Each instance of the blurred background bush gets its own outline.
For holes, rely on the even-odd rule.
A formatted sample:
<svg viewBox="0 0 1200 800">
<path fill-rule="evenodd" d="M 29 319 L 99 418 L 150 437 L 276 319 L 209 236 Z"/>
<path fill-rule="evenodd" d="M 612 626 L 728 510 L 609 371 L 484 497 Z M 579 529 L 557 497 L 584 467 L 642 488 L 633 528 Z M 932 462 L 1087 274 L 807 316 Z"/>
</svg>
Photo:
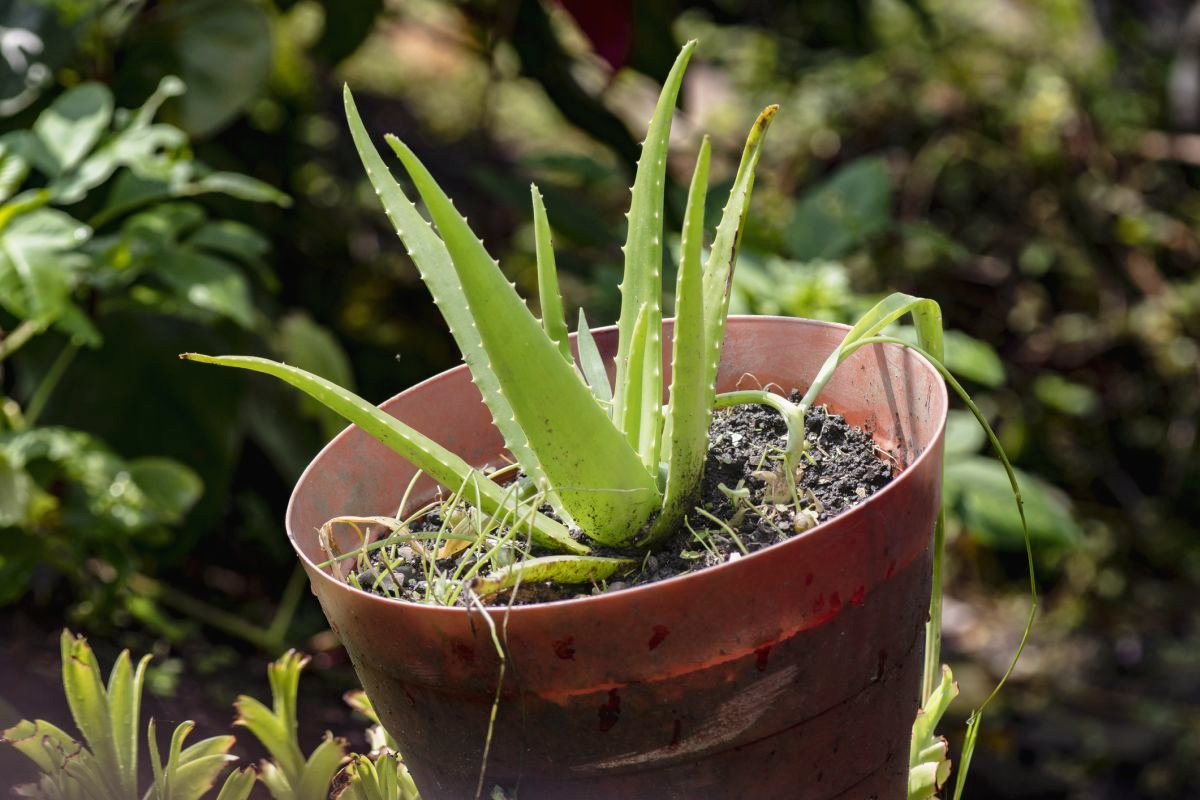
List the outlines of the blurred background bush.
<svg viewBox="0 0 1200 800">
<path fill-rule="evenodd" d="M 939 300 L 952 333 L 946 351 L 1020 468 L 1046 597 L 1035 637 L 977 752 L 971 790 L 977 798 L 1200 796 L 1200 553 L 1195 532 L 1200 500 L 1198 345 L 1200 330 L 1200 6 L 1181 0 L 700 0 L 457 0 L 11 0 L 0 5 L 0 599 L 11 664 L 30 630 L 52 642 L 64 619 L 117 643 L 148 636 L 181 657 L 150 686 L 169 695 L 185 679 L 293 642 L 320 648 L 320 611 L 307 601 L 280 523 L 290 484 L 341 423 L 271 383 L 179 363 L 179 351 L 255 352 L 305 366 L 379 401 L 458 360 L 451 341 L 363 178 L 340 115 L 340 83 L 353 84 L 371 130 L 396 132 L 421 155 L 527 295 L 535 285 L 527 184 L 536 180 L 547 199 L 567 304 L 598 321 L 615 319 L 627 187 L 656 91 L 682 40 L 702 40 L 683 92 L 669 205 L 678 218 L 699 130 L 714 134 L 715 217 L 740 152 L 739 133 L 766 102 L 783 105 L 765 152 L 735 286 L 735 311 L 848 320 L 890 289 Z M 946 494 L 953 515 L 946 634 L 967 707 L 980 702 L 1016 645 L 1023 617 L 1021 537 L 1005 484 L 973 428 L 955 411 L 948 436 Z M 0 714 L 16 717 L 19 696 L 0 690 Z"/>
</svg>

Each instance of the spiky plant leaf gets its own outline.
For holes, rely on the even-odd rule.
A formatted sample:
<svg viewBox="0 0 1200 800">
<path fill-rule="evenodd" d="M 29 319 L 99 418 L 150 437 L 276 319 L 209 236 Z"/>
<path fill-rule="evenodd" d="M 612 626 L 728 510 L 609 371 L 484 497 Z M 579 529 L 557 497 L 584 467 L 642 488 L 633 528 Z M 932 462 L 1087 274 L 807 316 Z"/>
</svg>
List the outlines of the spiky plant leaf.
<svg viewBox="0 0 1200 800">
<path fill-rule="evenodd" d="M 474 323 L 486 350 L 487 362 L 468 362 L 474 374 L 493 372 L 514 416 L 509 421 L 495 420 L 507 442 L 526 441 L 574 522 L 591 537 L 605 544 L 621 544 L 636 535 L 662 500 L 653 475 L 645 468 L 639 469 L 639 457 L 595 401 L 572 365 L 568 366 L 469 226 L 412 151 L 393 136 L 387 140 L 400 158 L 421 195 L 449 251 Z"/>
<path fill-rule="evenodd" d="M 535 237 L 535 247 L 538 281 L 538 297 L 542 315 L 542 324 L 546 334 L 557 346 L 568 364 L 574 365 L 568 338 L 568 330 L 565 319 L 562 298 L 559 290 L 550 228 L 542 197 L 535 184 L 531 184 L 531 191 Z"/>
<path fill-rule="evenodd" d="M 620 288 L 622 299 L 618 327 L 618 344 L 613 419 L 652 470 L 657 470 L 658 435 L 661 416 L 662 383 L 661 368 L 662 359 L 661 322 L 663 209 L 665 188 L 666 161 L 672 118 L 684 72 L 696 46 L 694 39 L 685 44 L 665 80 L 643 146 L 632 191 L 625 253 L 625 268 Z M 643 308 L 647 309 L 647 334 L 641 356 L 633 354 L 633 329 Z M 645 372 L 634 376 L 635 363 Z"/>
<path fill-rule="evenodd" d="M 602 358 L 587 323 L 583 309 L 580 309 L 577 330 L 577 344 L 581 369 L 597 401 L 611 412 L 613 398 L 611 384 Z"/>
<path fill-rule="evenodd" d="M 689 190 L 682 235 L 680 264 L 677 278 L 674 335 L 672 350 L 672 378 L 665 427 L 670 436 L 662 447 L 668 464 L 663 507 L 643 545 L 651 545 L 677 529 L 687 509 L 691 507 L 698 489 L 707 451 L 709 408 L 708 386 L 705 373 L 705 336 L 701 258 L 705 204 L 711 147 L 707 135 L 702 141 Z"/>
<path fill-rule="evenodd" d="M 445 486 L 469 485 L 472 493 L 478 489 L 478 505 L 487 514 L 501 513 L 512 497 L 500 486 L 472 467 L 457 455 L 356 395 L 323 378 L 287 365 L 256 357 L 230 356 L 216 357 L 190 353 L 180 355 L 184 359 L 235 367 L 270 374 L 296 387 L 358 426 Z M 521 518 L 530 518 L 534 541 L 554 549 L 586 554 L 588 548 L 570 537 L 569 533 L 563 525 L 542 514 L 528 514 L 521 509 Z"/>
<path fill-rule="evenodd" d="M 535 484 L 549 483 L 539 459 L 515 423 L 515 416 L 495 374 L 488 368 L 489 358 L 446 245 L 401 189 L 372 143 L 359 114 L 348 85 L 344 91 L 345 112 L 355 146 L 366 173 L 387 215 L 445 320 L 465 362 L 470 366 L 473 380 L 485 401 L 509 449 Z M 564 520 L 570 518 L 553 487 L 549 487 L 548 501 Z M 445 486 L 456 486 L 460 483 L 447 484 L 435 476 Z"/>
<path fill-rule="evenodd" d="M 762 111 L 748 135 L 732 188 L 716 231 L 704 272 L 705 347 L 707 352 L 706 381 L 710 387 L 709 400 L 715 395 L 715 384 L 721 357 L 733 274 L 744 221 L 748 212 L 755 171 L 761 152 L 766 131 L 778 110 L 778 105 L 771 105 Z"/>
</svg>

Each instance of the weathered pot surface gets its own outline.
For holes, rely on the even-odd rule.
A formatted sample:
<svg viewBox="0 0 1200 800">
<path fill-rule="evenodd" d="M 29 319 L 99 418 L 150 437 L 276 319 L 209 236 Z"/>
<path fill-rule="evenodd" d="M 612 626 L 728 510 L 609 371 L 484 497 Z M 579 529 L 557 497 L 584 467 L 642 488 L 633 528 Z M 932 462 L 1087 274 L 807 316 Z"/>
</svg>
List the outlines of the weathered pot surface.
<svg viewBox="0 0 1200 800">
<path fill-rule="evenodd" d="M 799 536 L 719 567 L 620 592 L 491 612 L 507 651 L 506 671 L 486 771 L 485 792 L 496 783 L 529 798 L 897 798 L 905 796 L 909 731 L 916 711 L 930 588 L 930 542 L 940 496 L 942 438 L 947 406 L 946 390 L 935 370 L 908 350 L 879 346 L 861 349 L 841 366 L 821 399 L 854 424 L 866 426 L 907 468 L 864 504 Z M 355 427 L 325 447 L 298 482 L 287 512 L 287 529 L 325 612 L 427 800 L 470 798 L 475 793 L 500 664 L 488 626 L 477 611 L 416 605 L 356 591 L 322 570 L 317 528 L 333 516 L 394 511 L 414 471 L 408 463 Z M 719 389 L 770 384 L 804 389 L 847 328 L 827 323 L 768 317 L 730 317 Z M 400 393 L 382 407 L 477 464 L 495 460 L 503 445 L 463 366 Z M 615 352 L 615 330 L 595 332 L 605 358 Z"/>
</svg>

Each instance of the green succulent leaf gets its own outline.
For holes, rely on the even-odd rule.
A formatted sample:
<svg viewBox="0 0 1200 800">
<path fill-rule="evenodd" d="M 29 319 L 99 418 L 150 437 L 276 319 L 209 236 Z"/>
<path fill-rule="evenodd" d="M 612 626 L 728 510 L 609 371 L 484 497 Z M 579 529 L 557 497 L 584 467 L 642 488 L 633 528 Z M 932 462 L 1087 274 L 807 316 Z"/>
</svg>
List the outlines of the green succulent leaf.
<svg viewBox="0 0 1200 800">
<path fill-rule="evenodd" d="M 562 301 L 558 283 L 550 228 L 543 200 L 536 186 L 531 184 L 531 188 L 538 281 L 538 295 L 542 316 L 542 324 L 547 336 L 557 345 L 564 358 L 570 364 L 574 364 L 570 348 Z"/>
<path fill-rule="evenodd" d="M 215 800 L 248 800 L 256 782 L 256 773 L 252 767 L 247 767 L 233 772 L 227 777 Z"/>
<path fill-rule="evenodd" d="M 715 394 L 716 378 L 720 362 L 734 271 L 743 227 L 748 212 L 755 171 L 760 157 L 766 131 L 778 110 L 777 104 L 764 109 L 749 132 L 732 188 L 716 231 L 703 276 L 703 302 L 705 322 L 705 350 L 707 357 L 705 381 L 709 387 L 708 399 L 710 404 Z"/>
<path fill-rule="evenodd" d="M 586 320 L 583 309 L 580 309 L 577 330 L 577 344 L 580 366 L 594 396 L 600 404 L 611 412 L 612 402 L 612 389 L 606 368 Z"/>
<path fill-rule="evenodd" d="M 706 374 L 703 280 L 701 265 L 705 204 L 711 147 L 707 135 L 702 141 L 690 186 L 683 227 L 680 265 L 677 277 L 675 325 L 672 352 L 672 378 L 665 424 L 664 456 L 668 464 L 663 508 L 644 544 L 651 544 L 677 528 L 687 509 L 691 507 L 700 483 L 708 442 L 709 401 Z"/>
<path fill-rule="evenodd" d="M 661 324 L 663 210 L 665 189 L 666 163 L 672 118 L 684 72 L 697 44 L 694 40 L 684 45 L 664 83 L 643 146 L 632 191 L 625 254 L 625 270 L 620 288 L 622 299 L 618 328 L 618 346 L 613 419 L 652 470 L 657 468 L 657 449 L 662 397 L 662 359 Z M 647 315 L 647 332 L 642 355 L 633 353 L 633 329 L 644 308 Z M 634 375 L 635 364 L 646 374 Z"/>
<path fill-rule="evenodd" d="M 573 366 L 567 364 L 490 255 L 416 156 L 398 138 L 387 139 L 407 169 L 441 234 L 487 358 L 467 361 L 474 376 L 492 373 L 513 417 L 507 421 L 492 414 L 515 456 L 522 460 L 513 443 L 527 443 L 570 517 L 587 535 L 605 544 L 620 544 L 637 534 L 661 501 L 654 476 L 646 468 L 638 469 L 639 458 L 589 392 Z"/>
<path fill-rule="evenodd" d="M 348 87 L 344 94 L 345 109 L 354 142 L 364 168 L 397 234 L 404 243 L 422 279 L 438 306 L 467 364 L 472 366 L 473 378 L 511 452 L 532 480 L 540 485 L 549 483 L 540 461 L 515 423 L 515 415 L 494 373 L 487 368 L 488 356 L 445 243 L 435 233 L 401 189 L 371 143 Z M 550 487 L 546 499 L 563 518 L 569 517 L 556 492 Z"/>
<path fill-rule="evenodd" d="M 475 578 L 470 587 L 477 595 L 487 596 L 509 588 L 519 583 L 533 583 L 551 581 L 563 584 L 573 584 L 602 581 L 618 573 L 636 568 L 640 562 L 635 559 L 588 556 L 568 556 L 562 555 L 527 559 L 499 569 L 486 576 Z"/>
<path fill-rule="evenodd" d="M 201 362 L 241 368 L 272 375 L 296 387 L 358 426 L 445 486 L 460 486 L 468 482 L 479 490 L 478 504 L 487 515 L 497 513 L 513 502 L 503 488 L 472 467 L 457 455 L 363 399 L 327 380 L 287 365 L 256 357 L 232 356 L 206 356 L 198 354 L 181 354 L 182 358 Z M 530 514 L 532 534 L 535 542 L 554 549 L 584 554 L 589 548 L 573 539 L 563 525 L 543 514 Z M 518 512 L 518 518 L 527 512 L 522 508 Z"/>
</svg>

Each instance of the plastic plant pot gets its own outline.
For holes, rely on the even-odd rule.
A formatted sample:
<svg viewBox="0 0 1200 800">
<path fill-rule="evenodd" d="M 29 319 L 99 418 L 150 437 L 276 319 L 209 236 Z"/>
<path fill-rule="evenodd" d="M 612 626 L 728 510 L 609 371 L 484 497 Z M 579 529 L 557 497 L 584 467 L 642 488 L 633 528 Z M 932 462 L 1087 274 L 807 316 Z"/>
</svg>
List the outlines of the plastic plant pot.
<svg viewBox="0 0 1200 800">
<path fill-rule="evenodd" d="M 897 798 L 905 796 L 911 727 L 917 708 L 931 581 L 931 540 L 940 500 L 943 433 L 947 409 L 946 389 L 934 368 L 905 348 L 878 345 L 861 349 L 841 366 L 820 399 L 855 425 L 866 427 L 903 468 L 889 485 L 844 514 L 795 537 L 723 565 L 648 585 L 584 598 L 490 610 L 507 656 L 483 786 L 517 789 L 521 799 L 548 798 Z M 332 628 L 340 637 L 385 726 L 394 735 L 426 800 L 460 800 L 475 796 L 501 663 L 481 611 L 421 605 L 377 596 L 352 588 L 315 565 L 325 560 L 316 530 L 335 515 L 393 513 L 414 471 L 412 466 L 357 428 L 349 428 L 318 454 L 295 488 L 287 514 L 287 528 Z M 730 317 L 718 390 L 763 386 L 806 387 L 847 329 L 835 324 L 774 317 Z M 479 465 L 496 461 L 504 447 L 464 366 L 438 375 L 390 399 L 383 408 Z M 595 332 L 600 351 L 610 361 L 616 347 L 615 329 Z"/>
</svg>

